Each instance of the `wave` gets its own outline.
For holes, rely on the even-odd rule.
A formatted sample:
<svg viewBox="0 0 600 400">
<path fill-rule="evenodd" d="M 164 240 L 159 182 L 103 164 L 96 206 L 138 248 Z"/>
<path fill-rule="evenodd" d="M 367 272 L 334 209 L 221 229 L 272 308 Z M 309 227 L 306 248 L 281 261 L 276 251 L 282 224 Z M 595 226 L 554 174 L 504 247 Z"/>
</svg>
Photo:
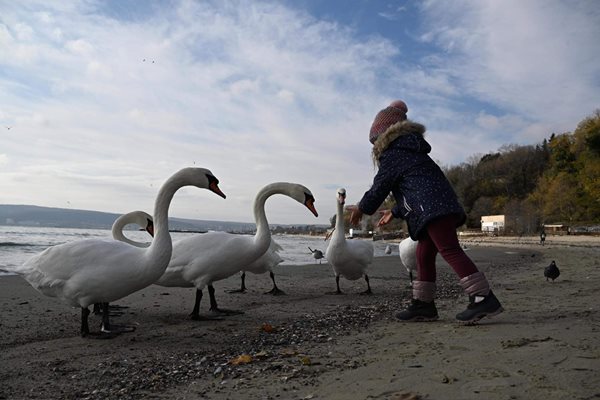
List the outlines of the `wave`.
<svg viewBox="0 0 600 400">
<path fill-rule="evenodd" d="M 17 275 L 17 273 L 8 269 L 0 268 L 0 276 Z"/>
<path fill-rule="evenodd" d="M 28 243 L 7 242 L 6 242 L 0 242 L 0 247 L 25 247 L 40 246 L 40 244 Z"/>
</svg>

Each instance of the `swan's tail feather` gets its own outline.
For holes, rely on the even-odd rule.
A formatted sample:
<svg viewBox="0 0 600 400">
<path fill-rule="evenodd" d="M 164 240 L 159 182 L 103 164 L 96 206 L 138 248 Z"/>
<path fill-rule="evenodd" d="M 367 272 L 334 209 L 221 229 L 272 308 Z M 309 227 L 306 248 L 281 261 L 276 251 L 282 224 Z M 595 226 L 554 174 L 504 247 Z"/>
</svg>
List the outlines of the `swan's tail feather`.
<svg viewBox="0 0 600 400">
<path fill-rule="evenodd" d="M 62 293 L 65 283 L 64 279 L 58 279 L 50 278 L 41 272 L 34 269 L 26 271 L 22 270 L 21 271 L 20 275 L 34 288 L 39 291 L 43 294 L 50 297 L 59 297 L 59 294 Z"/>
<path fill-rule="evenodd" d="M 283 247 L 273 240 L 271 242 L 271 248 L 274 250 L 272 251 L 278 252 L 283 250 Z"/>
</svg>

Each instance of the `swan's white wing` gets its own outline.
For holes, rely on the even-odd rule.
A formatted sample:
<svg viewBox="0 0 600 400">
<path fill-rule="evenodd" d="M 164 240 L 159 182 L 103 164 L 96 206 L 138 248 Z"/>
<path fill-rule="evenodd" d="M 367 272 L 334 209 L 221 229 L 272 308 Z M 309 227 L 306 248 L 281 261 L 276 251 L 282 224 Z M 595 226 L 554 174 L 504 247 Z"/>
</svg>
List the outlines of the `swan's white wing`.
<svg viewBox="0 0 600 400">
<path fill-rule="evenodd" d="M 187 284 L 181 286 L 190 286 L 190 281 L 200 288 L 208 283 L 226 278 L 242 270 L 243 266 L 255 261 L 261 254 L 255 255 L 254 237 L 241 235 L 231 234 L 224 232 L 209 232 L 205 234 L 198 235 L 178 241 L 173 244 L 173 255 L 165 273 L 156 283 L 165 286 L 178 286 L 174 282 L 186 282 Z"/>
<path fill-rule="evenodd" d="M 61 298 L 73 305 L 86 306 L 94 302 L 109 302 L 123 297 L 150 284 L 141 278 L 145 269 L 142 250 L 121 242 L 111 240 L 90 239 L 79 241 L 71 242 L 49 248 L 28 260 L 19 271 L 32 286 L 44 294 L 49 296 Z"/>
<path fill-rule="evenodd" d="M 353 258 L 359 263 L 367 265 L 371 263 L 373 259 L 374 253 L 374 248 L 372 243 L 370 242 L 358 240 L 351 241 L 347 241 L 347 245 L 350 252 Z"/>
<path fill-rule="evenodd" d="M 279 264 L 284 261 L 278 253 L 278 252 L 284 249 L 272 239 L 270 246 L 266 253 L 252 263 L 248 265 L 243 267 L 243 271 L 251 272 L 257 274 L 266 273 L 264 272 L 270 271 Z"/>
</svg>

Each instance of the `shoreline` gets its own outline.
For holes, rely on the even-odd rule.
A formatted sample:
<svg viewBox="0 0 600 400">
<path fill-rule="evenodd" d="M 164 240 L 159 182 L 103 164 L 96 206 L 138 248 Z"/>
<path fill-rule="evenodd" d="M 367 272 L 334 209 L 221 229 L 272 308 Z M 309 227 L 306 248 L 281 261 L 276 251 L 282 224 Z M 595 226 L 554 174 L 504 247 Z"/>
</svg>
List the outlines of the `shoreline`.
<svg viewBox="0 0 600 400">
<path fill-rule="evenodd" d="M 510 245 L 493 239 L 485 243 L 460 240 L 467 245 L 467 253 L 488 277 L 506 312 L 470 328 L 455 323 L 454 317 L 468 302 L 458 285 L 458 280 L 444 261 L 438 261 L 438 308 L 441 320 L 431 323 L 399 323 L 393 316 L 411 300 L 406 274 L 396 254 L 376 258 L 370 272 L 373 296 L 359 296 L 366 282 L 341 279 L 342 296 L 324 294 L 336 287 L 331 269 L 326 263 L 275 268 L 277 284 L 288 295 L 273 297 L 262 293 L 272 288 L 268 274 L 247 276 L 248 293 L 240 295 L 225 293 L 240 286 L 239 275 L 214 283 L 219 307 L 245 310 L 243 315 L 225 317 L 222 321 L 191 321 L 186 318 L 193 304 L 193 290 L 152 286 L 116 302 L 129 308 L 113 322 L 138 325 L 136 331 L 108 340 L 92 340 L 79 338 L 79 312 L 36 292 L 20 276 L 0 277 L 0 381 L 0 398 L 11 399 L 142 399 L 225 399 L 248 398 L 281 399 L 493 399 L 540 399 L 589 398 L 600 395 L 600 337 L 600 316 L 595 295 L 600 281 L 598 246 L 559 244 L 548 237 L 545 246 L 529 244 Z M 561 269 L 561 276 L 553 283 L 544 281 L 542 270 L 553 259 Z M 91 329 L 96 329 L 100 318 L 90 317 Z M 207 298 L 201 304 L 201 313 L 207 313 Z"/>
</svg>

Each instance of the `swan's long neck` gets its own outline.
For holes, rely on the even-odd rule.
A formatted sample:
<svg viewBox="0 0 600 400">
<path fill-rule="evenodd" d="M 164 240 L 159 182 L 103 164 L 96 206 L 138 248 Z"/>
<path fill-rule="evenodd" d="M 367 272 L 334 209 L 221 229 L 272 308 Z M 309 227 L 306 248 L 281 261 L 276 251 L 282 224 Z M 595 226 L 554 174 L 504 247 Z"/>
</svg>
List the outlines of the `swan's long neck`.
<svg viewBox="0 0 600 400">
<path fill-rule="evenodd" d="M 345 241 L 345 227 L 343 209 L 344 205 L 337 200 L 337 204 L 336 221 L 335 230 L 331 241 L 341 242 Z"/>
<path fill-rule="evenodd" d="M 153 215 L 154 231 L 154 238 L 149 248 L 148 254 L 151 259 L 159 261 L 154 265 L 164 264 L 165 268 L 171 258 L 172 250 L 172 243 L 168 223 L 168 209 L 175 192 L 185 184 L 178 175 L 174 175 L 163 184 L 156 198 Z"/>
<path fill-rule="evenodd" d="M 256 226 L 256 232 L 254 240 L 255 249 L 262 254 L 267 251 L 271 241 L 271 235 L 265 211 L 265 204 L 267 199 L 274 194 L 289 194 L 291 186 L 290 184 L 281 182 L 270 184 L 262 188 L 256 196 L 253 207 Z"/>
</svg>

